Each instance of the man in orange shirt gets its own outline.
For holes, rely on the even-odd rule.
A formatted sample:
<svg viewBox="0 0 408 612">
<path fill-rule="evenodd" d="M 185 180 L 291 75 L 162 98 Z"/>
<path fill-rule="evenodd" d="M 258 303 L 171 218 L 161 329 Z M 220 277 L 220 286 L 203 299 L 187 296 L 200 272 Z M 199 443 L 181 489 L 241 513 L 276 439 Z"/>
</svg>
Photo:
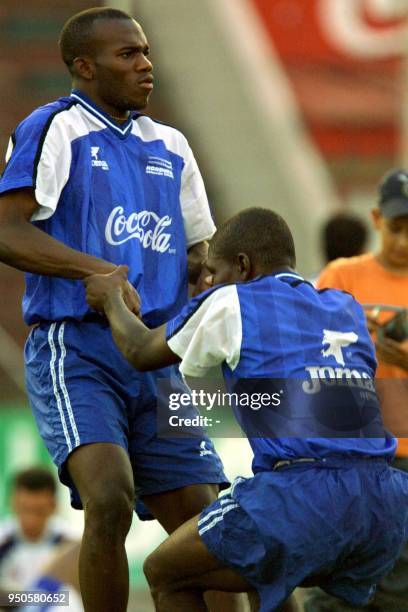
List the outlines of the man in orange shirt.
<svg viewBox="0 0 408 612">
<path fill-rule="evenodd" d="M 379 391 L 382 397 L 384 423 L 399 439 L 399 449 L 393 466 L 408 471 L 408 335 L 406 318 L 405 327 L 397 336 L 399 341 L 388 337 L 389 331 L 384 327 L 395 315 L 399 309 L 408 308 L 408 171 L 396 170 L 387 174 L 380 186 L 380 195 L 378 207 L 372 210 L 372 218 L 380 239 L 380 252 L 339 259 L 331 263 L 322 271 L 317 282 L 318 288 L 336 288 L 349 292 L 364 305 L 370 305 L 367 310 L 367 321 L 376 344 L 378 364 L 377 375 Z M 375 598 L 375 609 L 369 606 L 363 609 L 373 609 L 388 612 L 395 610 L 408 612 L 408 555 L 403 555 L 393 573 L 384 581 Z M 348 609 L 322 593 L 311 597 L 306 606 L 307 612 L 339 611 Z"/>
</svg>

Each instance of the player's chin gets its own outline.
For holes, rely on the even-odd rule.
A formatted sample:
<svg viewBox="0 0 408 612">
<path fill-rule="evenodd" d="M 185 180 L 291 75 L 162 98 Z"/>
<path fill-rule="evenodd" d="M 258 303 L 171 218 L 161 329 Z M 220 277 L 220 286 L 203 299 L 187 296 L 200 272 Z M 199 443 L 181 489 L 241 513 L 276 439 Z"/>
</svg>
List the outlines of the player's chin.
<svg viewBox="0 0 408 612">
<path fill-rule="evenodd" d="M 142 110 L 147 107 L 150 95 L 150 92 L 146 92 L 141 95 L 138 96 L 127 100 L 127 108 L 130 110 L 139 111 L 137 110 Z"/>
</svg>

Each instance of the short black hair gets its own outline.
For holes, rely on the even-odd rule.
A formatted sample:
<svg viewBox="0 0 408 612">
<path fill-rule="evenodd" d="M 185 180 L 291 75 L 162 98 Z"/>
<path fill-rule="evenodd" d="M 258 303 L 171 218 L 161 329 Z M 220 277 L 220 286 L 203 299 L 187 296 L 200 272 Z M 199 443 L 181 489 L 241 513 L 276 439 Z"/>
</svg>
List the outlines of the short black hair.
<svg viewBox="0 0 408 612">
<path fill-rule="evenodd" d="M 322 248 L 326 263 L 341 257 L 350 257 L 361 254 L 364 250 L 368 239 L 368 231 L 366 223 L 358 216 L 349 212 L 339 212 L 330 217 L 323 226 L 322 231 Z"/>
<path fill-rule="evenodd" d="M 230 219 L 219 228 L 210 242 L 210 254 L 214 257 L 221 258 L 232 262 L 240 252 L 247 254 L 249 258 L 264 267 L 283 266 L 295 267 L 296 261 L 295 247 L 291 232 L 285 220 L 277 213 L 269 209 L 258 207 L 252 207 L 242 211 Z"/>
<path fill-rule="evenodd" d="M 56 481 L 52 473 L 47 469 L 40 466 L 26 469 L 19 472 L 13 477 L 12 487 L 14 490 L 23 489 L 33 492 L 43 491 L 46 490 L 55 495 L 57 490 Z"/>
<path fill-rule="evenodd" d="M 62 58 L 72 75 L 73 67 L 73 63 L 76 58 L 86 54 L 92 53 L 92 31 L 94 23 L 98 20 L 103 19 L 109 19 L 132 20 L 133 18 L 127 13 L 118 9 L 106 7 L 95 7 L 80 12 L 71 17 L 64 25 L 59 38 L 59 45 Z"/>
</svg>

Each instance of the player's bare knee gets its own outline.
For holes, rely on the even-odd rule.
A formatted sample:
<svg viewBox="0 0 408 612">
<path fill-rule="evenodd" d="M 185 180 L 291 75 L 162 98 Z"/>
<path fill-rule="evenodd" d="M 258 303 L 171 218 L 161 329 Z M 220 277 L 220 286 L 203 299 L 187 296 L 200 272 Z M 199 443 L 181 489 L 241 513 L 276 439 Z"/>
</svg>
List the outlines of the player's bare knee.
<svg viewBox="0 0 408 612">
<path fill-rule="evenodd" d="M 154 550 L 145 560 L 143 566 L 143 570 L 147 581 L 152 592 L 163 589 L 168 581 L 168 568 L 166 572 L 166 566 L 162 562 L 159 557 Z"/>
<path fill-rule="evenodd" d="M 144 561 L 143 570 L 150 589 L 151 596 L 157 608 L 162 609 L 162 603 L 165 602 L 168 595 L 177 590 L 177 585 L 175 581 L 169 581 L 168 577 L 165 572 L 164 569 L 153 553 Z"/>
<path fill-rule="evenodd" d="M 143 566 L 143 571 L 145 575 L 147 582 L 152 590 L 158 582 L 160 575 L 160 571 L 158 571 L 158 565 L 155 561 L 154 553 L 148 556 L 145 560 Z"/>
<path fill-rule="evenodd" d="M 94 532 L 101 536 L 116 539 L 126 537 L 130 527 L 132 519 L 134 506 L 134 493 L 123 489 L 114 491 L 109 490 L 96 492 L 88 499 L 85 505 L 85 528 Z"/>
</svg>

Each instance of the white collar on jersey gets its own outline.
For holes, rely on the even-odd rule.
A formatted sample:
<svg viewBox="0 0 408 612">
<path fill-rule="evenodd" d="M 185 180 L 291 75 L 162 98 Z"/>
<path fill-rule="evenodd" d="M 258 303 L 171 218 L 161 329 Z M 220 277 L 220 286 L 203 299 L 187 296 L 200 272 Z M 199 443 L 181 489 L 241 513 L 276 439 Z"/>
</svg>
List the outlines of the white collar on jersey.
<svg viewBox="0 0 408 612">
<path fill-rule="evenodd" d="M 282 273 L 273 274 L 274 277 L 277 278 L 285 277 L 292 278 L 300 280 L 304 280 L 303 277 L 296 273 L 290 272 L 280 272 Z"/>
<path fill-rule="evenodd" d="M 91 99 L 78 89 L 73 89 L 71 93 L 71 97 L 79 101 L 83 107 L 119 135 L 123 137 L 128 135 L 132 129 L 133 115 L 131 111 L 125 123 L 119 125 L 112 121 L 112 117 L 94 103 Z"/>
</svg>

